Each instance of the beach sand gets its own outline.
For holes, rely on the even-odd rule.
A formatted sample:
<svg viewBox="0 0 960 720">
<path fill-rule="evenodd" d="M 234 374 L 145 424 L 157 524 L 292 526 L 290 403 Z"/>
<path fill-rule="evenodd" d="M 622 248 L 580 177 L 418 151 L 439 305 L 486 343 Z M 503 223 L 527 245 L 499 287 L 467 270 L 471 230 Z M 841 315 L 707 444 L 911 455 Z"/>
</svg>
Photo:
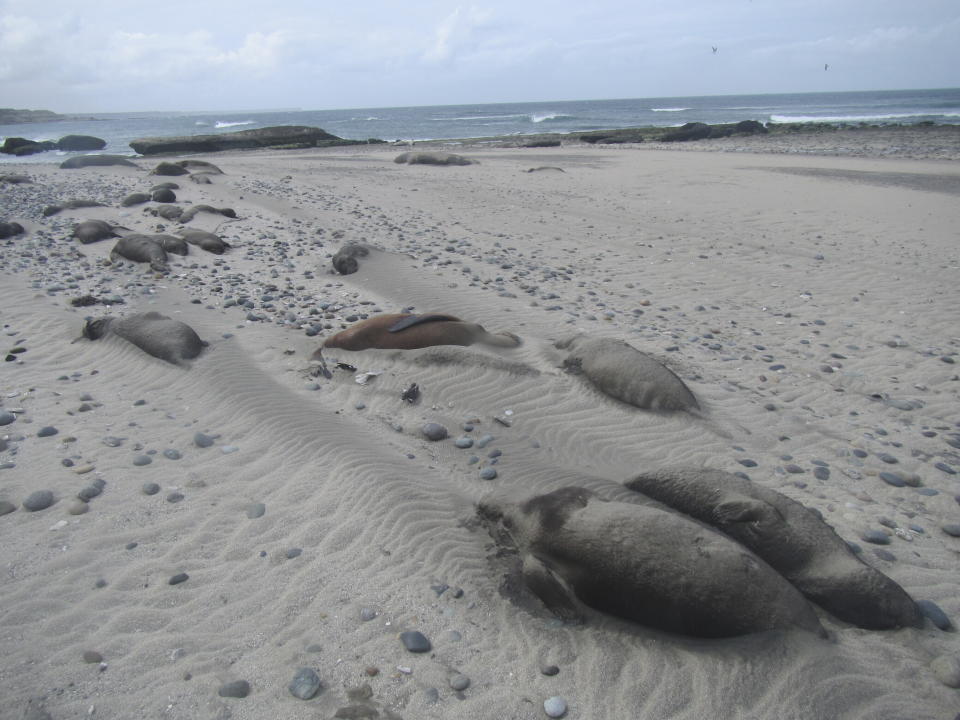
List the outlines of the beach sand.
<svg viewBox="0 0 960 720">
<path fill-rule="evenodd" d="M 740 472 L 817 510 L 871 564 L 954 619 L 960 614 L 958 539 L 941 528 L 960 523 L 960 422 L 957 313 L 960 168 L 955 161 L 577 146 L 530 150 L 461 146 L 478 164 L 463 167 L 397 166 L 397 146 L 205 155 L 225 172 L 208 185 L 146 175 L 160 160 L 137 158 L 138 168 L 17 167 L 35 182 L 0 186 L 1 220 L 17 220 L 27 231 L 0 244 L 0 289 L 5 347 L 1 408 L 16 418 L 1 429 L 0 498 L 17 506 L 0 519 L 3 581 L 0 585 L 0 718 L 81 718 L 543 718 L 546 698 L 563 697 L 569 718 L 793 718 L 948 719 L 960 705 L 945 668 L 960 657 L 958 635 L 933 626 L 868 632 L 818 612 L 830 640 L 796 630 L 714 641 L 676 637 L 591 611 L 585 626 L 564 625 L 505 578 L 514 566 L 475 518 L 475 502 L 494 489 L 534 494 L 574 484 L 624 499 L 620 483 L 640 471 L 691 465 Z M 133 264 L 108 266 L 112 240 L 82 246 L 69 238 L 76 221 L 98 217 L 142 232 L 177 232 L 181 227 L 119 200 L 167 179 L 180 183 L 177 202 L 235 208 L 238 220 L 201 213 L 188 226 L 217 232 L 234 247 L 221 257 L 193 248 L 162 277 Z M 608 399 L 579 376 L 566 373 L 553 341 L 580 331 L 627 341 L 671 366 L 696 394 L 703 413 L 653 413 Z M 325 351 L 331 379 L 308 359 L 324 338 L 359 317 L 405 309 L 445 312 L 524 339 L 517 350 L 447 347 L 410 351 Z M 188 368 L 166 364 L 116 337 L 78 341 L 84 317 L 152 311 L 185 321 L 210 344 Z M 331 274 L 329 258 L 347 241 L 380 247 L 349 277 Z M 287 688 L 299 668 L 313 668 L 323 685 L 313 700 L 296 699 Z M 109 206 L 41 216 L 45 205 L 73 198 L 97 199 Z M 433 650 L 411 654 L 397 637 L 407 629 L 423 632 Z M 52 490 L 54 505 L 31 513 L 21 503 L 36 490 Z M 76 494 L 98 477 L 106 484 L 79 515 Z M 427 421 L 444 424 L 451 438 L 430 442 L 419 430 Z M 245 698 L 221 697 L 217 690 L 239 679 L 250 684 Z M 123 303 L 74 308 L 69 300 L 86 294 Z M 482 449 L 455 447 L 459 436 L 489 439 Z M 889 546 L 860 539 L 867 530 L 889 532 Z M 400 398 L 413 382 L 422 392 L 416 405 Z M 894 473 L 908 485 L 888 485 L 879 473 Z M 196 445 L 196 433 L 216 437 L 209 448 Z"/>
</svg>

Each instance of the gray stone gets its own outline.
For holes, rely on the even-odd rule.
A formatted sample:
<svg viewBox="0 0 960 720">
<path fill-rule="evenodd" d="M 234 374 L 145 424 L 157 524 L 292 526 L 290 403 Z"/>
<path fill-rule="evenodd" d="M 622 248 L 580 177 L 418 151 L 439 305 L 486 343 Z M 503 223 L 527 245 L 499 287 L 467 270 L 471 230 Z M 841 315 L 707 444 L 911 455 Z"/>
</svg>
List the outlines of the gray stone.
<svg viewBox="0 0 960 720">
<path fill-rule="evenodd" d="M 438 441 L 444 439 L 448 436 L 448 431 L 443 425 L 433 422 L 429 422 L 422 426 L 421 431 L 426 438 L 432 441 Z"/>
<path fill-rule="evenodd" d="M 250 684 L 244 680 L 238 680 L 226 683 L 219 688 L 218 695 L 222 697 L 244 698 L 248 696 L 250 692 Z"/>
<path fill-rule="evenodd" d="M 931 662 L 930 666 L 931 670 L 936 678 L 945 685 L 952 688 L 960 688 L 960 660 L 954 657 L 944 655 L 937 658 Z"/>
<path fill-rule="evenodd" d="M 4 500 L 0 502 L 0 516 L 11 513 L 15 511 L 17 506 L 13 503 L 9 501 Z"/>
<path fill-rule="evenodd" d="M 7 425 L 13 423 L 16 419 L 16 415 L 10 412 L 6 411 L 0 411 L 0 426 Z"/>
<path fill-rule="evenodd" d="M 248 518 L 253 519 L 262 517 L 265 513 L 265 505 L 262 503 L 253 503 L 247 507 L 246 513 Z"/>
<path fill-rule="evenodd" d="M 497 476 L 497 472 L 495 468 L 487 466 L 481 469 L 479 475 L 482 480 L 494 480 Z"/>
<path fill-rule="evenodd" d="M 54 502 L 54 496 L 51 490 L 39 490 L 30 494 L 23 502 L 24 509 L 33 512 L 42 510 L 51 506 Z"/>
<path fill-rule="evenodd" d="M 458 673 L 449 678 L 449 684 L 452 689 L 456 691 L 462 691 L 469 687 L 470 683 L 470 678 L 462 674 Z"/>
<path fill-rule="evenodd" d="M 554 718 L 561 718 L 567 713 L 567 702 L 558 696 L 553 696 L 544 701 L 544 710 L 549 717 Z"/>
<path fill-rule="evenodd" d="M 321 685 L 321 680 L 315 671 L 310 668 L 300 668 L 296 673 L 293 679 L 288 686 L 290 693 L 296 697 L 303 700 L 308 700 L 314 697 L 319 692 Z"/>
<path fill-rule="evenodd" d="M 142 487 L 142 492 L 147 495 L 153 495 L 157 494 L 161 490 L 160 485 L 154 482 L 147 482 Z"/>
<path fill-rule="evenodd" d="M 416 653 L 422 653 L 429 652 L 432 648 L 430 641 L 424 635 L 418 631 L 407 631 L 400 634 L 400 639 L 406 649 L 411 652 Z"/>
<path fill-rule="evenodd" d="M 37 437 L 50 437 L 56 435 L 59 431 L 55 427 L 51 426 L 43 426 L 37 433 Z"/>
</svg>

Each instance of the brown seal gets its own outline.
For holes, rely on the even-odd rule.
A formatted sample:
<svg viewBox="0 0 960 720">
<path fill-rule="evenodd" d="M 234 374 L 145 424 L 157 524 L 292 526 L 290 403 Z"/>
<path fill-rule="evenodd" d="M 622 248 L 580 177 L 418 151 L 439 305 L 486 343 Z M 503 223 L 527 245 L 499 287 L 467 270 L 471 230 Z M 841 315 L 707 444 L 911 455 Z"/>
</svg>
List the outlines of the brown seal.
<svg viewBox="0 0 960 720">
<path fill-rule="evenodd" d="M 440 345 L 456 345 L 465 346 L 480 344 L 506 348 L 515 348 L 521 344 L 520 338 L 512 333 L 489 333 L 479 324 L 467 323 L 452 315 L 438 314 L 415 315 L 407 313 L 377 315 L 357 323 L 326 339 L 323 344 L 323 348 L 338 348 L 351 351 L 358 351 L 372 348 L 383 349 L 416 349 Z"/>
<path fill-rule="evenodd" d="M 826 634 L 813 610 L 800 593 L 763 560 L 719 532 L 672 511 L 631 503 L 606 501 L 586 488 L 568 487 L 518 502 L 497 495 L 484 499 L 477 508 L 496 542 L 508 552 L 517 550 L 522 563 L 522 576 L 527 587 L 561 618 L 576 621 L 583 619 L 580 604 L 660 630 L 698 637 L 729 637 L 776 629 L 800 628 L 822 635 Z"/>
</svg>

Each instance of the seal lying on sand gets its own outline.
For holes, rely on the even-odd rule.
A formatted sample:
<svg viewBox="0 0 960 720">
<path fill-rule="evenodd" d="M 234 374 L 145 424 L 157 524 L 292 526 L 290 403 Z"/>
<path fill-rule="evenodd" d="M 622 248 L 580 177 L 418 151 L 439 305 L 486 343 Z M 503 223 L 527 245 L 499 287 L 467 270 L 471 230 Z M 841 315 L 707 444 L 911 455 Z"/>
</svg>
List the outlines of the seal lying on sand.
<svg viewBox="0 0 960 720">
<path fill-rule="evenodd" d="M 85 220 L 76 225 L 71 235 L 83 244 L 88 244 L 110 238 L 120 236 L 116 231 L 117 227 L 103 220 Z"/>
<path fill-rule="evenodd" d="M 84 199 L 75 199 L 66 201 L 62 203 L 47 206 L 43 211 L 43 216 L 48 217 L 57 214 L 63 210 L 96 207 L 103 207 L 104 204 L 96 201 Z"/>
<path fill-rule="evenodd" d="M 372 348 L 385 349 L 415 349 L 441 345 L 454 345 L 467 346 L 478 343 L 497 347 L 514 348 L 521 344 L 520 337 L 508 332 L 494 334 L 486 331 L 481 325 L 464 322 L 452 315 L 434 314 L 415 315 L 411 314 L 382 314 L 361 321 L 326 339 L 323 344 L 323 348 L 338 348 L 351 351 L 358 351 Z"/>
<path fill-rule="evenodd" d="M 148 236 L 139 234 L 133 234 L 120 238 L 111 251 L 111 261 L 117 262 L 118 258 L 122 258 L 140 263 L 149 263 L 151 268 L 157 272 L 169 272 L 168 257 L 166 252 L 159 242 Z"/>
<path fill-rule="evenodd" d="M 58 166 L 62 169 L 74 169 L 99 166 L 121 166 L 138 168 L 140 167 L 123 156 L 111 155 L 84 155 L 71 157 L 64 161 Z"/>
<path fill-rule="evenodd" d="M 132 343 L 150 355 L 174 364 L 183 364 L 184 360 L 193 359 L 199 355 L 206 344 L 189 325 L 152 311 L 145 313 L 138 313 L 118 319 L 110 316 L 98 319 L 90 319 L 83 325 L 83 336 L 91 340 L 95 340 L 112 333 Z"/>
<path fill-rule="evenodd" d="M 22 225 L 16 222 L 8 222 L 4 221 L 0 223 L 0 239 L 5 239 L 24 233 L 24 229 Z"/>
<path fill-rule="evenodd" d="M 369 248 L 361 244 L 352 243 L 344 246 L 335 254 L 332 260 L 332 264 L 335 271 L 342 275 L 354 274 L 359 268 L 359 263 L 357 258 L 369 256 Z"/>
<path fill-rule="evenodd" d="M 595 338 L 580 335 L 555 343 L 555 347 L 571 351 L 563 363 L 569 371 L 582 373 L 602 392 L 609 396 L 640 408 L 663 411 L 699 410 L 699 405 L 694 395 L 678 376 L 658 361 L 622 341 L 609 338 Z"/>
<path fill-rule="evenodd" d="M 237 217 L 235 210 L 228 208 L 215 208 L 208 205 L 201 204 L 192 206 L 184 210 L 179 217 L 180 223 L 188 223 L 198 214 L 202 212 L 214 214 L 219 214 L 229 218 L 236 219 Z"/>
<path fill-rule="evenodd" d="M 519 504 L 495 498 L 482 501 L 478 507 L 479 516 L 492 524 L 491 531 L 498 543 L 514 544 L 521 556 L 523 578 L 528 587 L 555 613 L 565 619 L 582 619 L 578 600 L 593 608 L 655 628 L 696 637 L 727 637 L 774 629 L 796 627 L 825 635 L 816 614 L 797 590 L 762 560 L 722 534 L 678 514 L 648 506 L 605 501 L 586 488 L 570 487 L 530 498 Z"/>
<path fill-rule="evenodd" d="M 232 246 L 213 233 L 201 230 L 185 230 L 180 233 L 182 237 L 187 243 L 197 246 L 206 251 L 216 254 L 222 254 Z"/>
<path fill-rule="evenodd" d="M 866 629 L 883 629 L 918 625 L 920 618 L 916 604 L 899 585 L 858 558 L 850 548 L 818 514 L 782 494 L 735 475 L 717 470 L 691 468 L 642 474 L 626 482 L 627 487 L 712 526 L 752 550 L 779 572 L 806 596 L 840 619 Z"/>
<path fill-rule="evenodd" d="M 394 162 L 398 164 L 422 164 L 448 166 L 453 165 L 463 166 L 467 165 L 476 164 L 476 161 L 457 154 L 440 152 L 406 152 L 396 157 Z"/>
</svg>

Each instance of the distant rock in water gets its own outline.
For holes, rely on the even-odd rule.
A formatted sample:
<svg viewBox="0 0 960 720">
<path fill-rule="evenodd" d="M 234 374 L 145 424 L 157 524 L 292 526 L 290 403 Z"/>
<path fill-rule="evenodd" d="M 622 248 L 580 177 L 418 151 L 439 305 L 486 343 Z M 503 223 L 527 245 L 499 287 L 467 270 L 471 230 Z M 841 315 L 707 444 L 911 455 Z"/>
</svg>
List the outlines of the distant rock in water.
<svg viewBox="0 0 960 720">
<path fill-rule="evenodd" d="M 83 135 L 68 135 L 59 139 L 56 144 L 58 150 L 65 151 L 77 151 L 100 150 L 104 148 L 107 144 L 105 140 L 93 136 Z"/>
<path fill-rule="evenodd" d="M 142 155 L 151 155 L 163 153 L 196 152 L 213 152 L 226 150 L 268 147 L 281 147 L 300 148 L 363 144 L 368 141 L 347 140 L 328 133 L 320 128 L 305 126 L 275 126 L 227 133 L 186 136 L 144 138 L 131 141 L 129 146 Z"/>
</svg>

